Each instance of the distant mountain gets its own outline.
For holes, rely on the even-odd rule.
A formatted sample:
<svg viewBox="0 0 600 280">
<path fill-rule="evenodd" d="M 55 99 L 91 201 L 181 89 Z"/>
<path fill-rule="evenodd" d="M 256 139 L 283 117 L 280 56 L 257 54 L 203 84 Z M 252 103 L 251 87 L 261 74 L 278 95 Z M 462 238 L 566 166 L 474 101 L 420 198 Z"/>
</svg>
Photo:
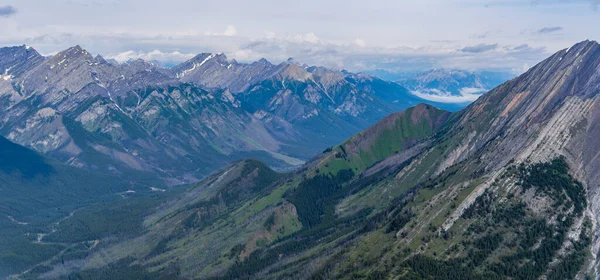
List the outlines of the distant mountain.
<svg viewBox="0 0 600 280">
<path fill-rule="evenodd" d="M 81 211 L 62 222 L 46 240 L 61 243 L 93 236 L 99 242 L 93 247 L 77 248 L 77 254 L 44 263 L 25 273 L 24 277 L 83 279 L 132 275 L 147 279 L 202 277 L 220 279 L 339 279 L 352 278 L 393 279 L 574 279 L 597 278 L 599 204 L 600 130 L 600 44 L 586 41 L 551 56 L 522 75 L 493 89 L 463 110 L 452 113 L 424 104 L 391 115 L 340 144 L 329 148 L 299 169 L 288 174 L 277 173 L 255 160 L 241 161 L 222 169 L 135 220 L 140 227 L 117 237 L 106 229 L 121 225 L 117 211 Z M 94 228 L 94 218 L 109 216 L 104 227 Z M 141 203 L 132 199 L 127 205 Z M 112 204 L 106 209 L 119 209 Z"/>
<path fill-rule="evenodd" d="M 478 72 L 472 72 L 463 70 L 445 69 L 434 69 L 414 75 L 416 76 L 396 80 L 398 83 L 408 89 L 414 94 L 418 96 L 432 101 L 462 103 L 474 101 L 480 95 L 492 89 L 515 76 L 509 73 L 484 71 Z"/>
<path fill-rule="evenodd" d="M 291 59 L 278 65 L 273 65 L 264 59 L 250 64 L 242 64 L 229 59 L 224 54 L 201 54 L 173 69 L 181 80 L 197 84 L 210 88 L 226 88 L 241 104 L 242 108 L 269 122 L 275 117 L 293 125 L 301 130 L 301 134 L 321 143 L 326 144 L 333 140 L 339 142 L 393 112 L 426 101 L 409 93 L 406 89 L 394 83 L 385 81 L 370 75 L 357 74 L 320 67 L 313 67 L 300 64 Z M 454 111 L 462 107 L 431 102 L 436 105 Z M 318 138 L 328 139 L 323 143 Z"/>
<path fill-rule="evenodd" d="M 213 88 L 225 88 L 233 92 L 239 92 L 245 90 L 252 85 L 260 82 L 273 74 L 276 70 L 276 66 L 264 59 L 258 61 L 250 64 L 239 63 L 234 60 L 230 60 L 223 54 L 203 53 L 173 68 L 173 70 L 181 81 L 186 82 L 193 82 L 204 87 Z"/>
<path fill-rule="evenodd" d="M 364 71 L 364 73 L 375 76 L 381 79 L 389 81 L 397 81 L 409 79 L 414 77 L 423 72 L 421 71 L 393 71 L 382 69 L 376 69 L 372 70 Z"/>
<path fill-rule="evenodd" d="M 264 59 L 250 64 L 239 63 L 220 54 L 202 54 L 171 69 L 138 59 L 122 63 L 109 62 L 101 56 L 94 57 L 78 45 L 45 59 L 30 47 L 0 48 L 0 68 L 5 70 L 0 83 L 0 134 L 13 141 L 73 166 L 129 177 L 149 176 L 175 184 L 196 181 L 232 161 L 253 156 L 280 170 L 296 166 L 324 149 L 367 127 L 387 115 L 424 101 L 400 86 L 371 76 L 297 64 L 293 59 L 275 66 Z M 456 111 L 451 104 L 444 107 Z"/>
</svg>

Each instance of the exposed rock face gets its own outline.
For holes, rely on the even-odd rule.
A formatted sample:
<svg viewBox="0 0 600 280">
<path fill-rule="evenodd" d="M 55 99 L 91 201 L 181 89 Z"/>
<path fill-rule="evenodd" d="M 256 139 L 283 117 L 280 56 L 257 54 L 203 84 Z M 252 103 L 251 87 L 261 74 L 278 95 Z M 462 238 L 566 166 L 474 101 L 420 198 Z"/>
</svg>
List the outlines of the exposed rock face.
<svg viewBox="0 0 600 280">
<path fill-rule="evenodd" d="M 386 263 L 380 267 L 365 264 L 363 273 L 385 278 L 400 275 L 418 275 L 427 278 L 446 265 L 454 270 L 469 262 L 484 271 L 491 266 L 492 275 L 516 277 L 524 270 L 511 271 L 505 266 L 513 259 L 523 259 L 518 265 L 529 266 L 525 262 L 537 259 L 531 275 L 550 278 L 565 271 L 562 265 L 573 261 L 576 254 L 588 255 L 592 243 L 593 258 L 582 257 L 570 270 L 568 278 L 582 278 L 586 275 L 597 275 L 599 245 L 600 197 L 599 154 L 600 118 L 600 44 L 586 41 L 553 55 L 522 75 L 490 91 L 464 110 L 452 115 L 434 136 L 403 151 L 404 140 L 393 150 L 388 150 L 387 157 L 372 164 L 363 164 L 354 158 L 360 157 L 363 162 L 374 143 L 386 138 L 391 139 L 391 134 L 373 133 L 385 129 L 385 120 L 330 152 L 336 156 L 324 156 L 317 165 L 322 173 L 341 166 L 363 171 L 360 176 L 374 175 L 374 183 L 336 205 L 337 214 L 351 217 L 352 213 L 384 204 L 389 206 L 381 215 L 398 219 L 402 225 L 394 229 L 395 237 L 385 242 L 381 229 L 357 239 L 356 244 L 340 249 L 325 266 L 329 273 L 357 273 L 357 263 Z M 462 243 L 463 238 L 475 243 L 492 236 L 498 237 L 501 242 L 482 257 L 481 262 L 468 259 L 480 250 Z M 530 220 L 541 220 L 551 234 L 529 245 L 520 234 L 535 231 L 530 223 L 519 223 Z M 512 204 L 522 208 L 524 212 L 505 214 L 513 222 L 499 222 L 502 215 Z M 524 251 L 537 253 L 545 249 L 545 261 L 536 256 L 523 257 Z M 338 259 L 357 257 L 360 261 L 343 262 Z M 544 240 L 550 239 L 558 242 L 550 247 Z M 409 260 L 405 267 L 394 263 Z M 387 249 L 376 253 L 375 245 Z M 385 167 L 400 168 L 391 173 Z M 365 254 L 375 254 L 375 257 L 360 257 Z M 426 258 L 426 262 L 418 262 L 418 257 Z M 564 201 L 572 198 L 571 202 L 561 205 Z M 470 267 L 464 273 L 474 273 Z M 401 216 L 393 211 L 402 211 Z"/>
<path fill-rule="evenodd" d="M 493 90 L 464 110 L 456 126 L 467 128 L 476 133 L 468 143 L 468 150 L 458 160 L 466 158 L 485 145 L 495 145 L 495 156 L 486 160 L 485 169 L 491 169 L 502 165 L 516 155 L 519 160 L 535 161 L 545 161 L 558 154 L 566 156 L 583 167 L 592 164 L 591 158 L 585 158 L 572 150 L 577 148 L 582 154 L 581 148 L 594 151 L 595 146 L 589 146 L 589 142 L 574 141 L 577 137 L 595 135 L 595 115 L 597 104 L 597 96 L 600 91 L 600 46 L 595 42 L 586 41 L 576 45 L 568 50 L 561 51 L 536 66 L 523 75 L 508 82 Z M 598 184 L 598 179 L 590 178 L 591 187 Z"/>
<path fill-rule="evenodd" d="M 194 82 L 200 85 L 211 88 L 227 88 L 233 92 L 245 91 L 248 87 L 263 80 L 271 75 L 276 67 L 264 59 L 250 64 L 242 64 L 238 63 L 234 60 L 229 61 L 224 54 L 218 54 L 204 53 L 198 55 L 190 60 L 179 65 L 173 69 L 179 79 L 185 82 Z"/>
<path fill-rule="evenodd" d="M 10 77 L 15 77 L 19 76 L 24 72 L 33 67 L 44 60 L 43 56 L 40 55 L 37 51 L 32 48 L 28 46 L 19 46 L 15 47 L 3 48 L 0 52 L 0 74 L 3 79 L 6 80 L 10 79 Z"/>
<path fill-rule="evenodd" d="M 438 170 L 444 170 L 452 165 L 465 160 L 477 160 L 477 168 L 489 175 L 488 179 L 473 192 L 469 199 L 465 200 L 452 217 L 456 218 L 462 214 L 462 210 L 468 207 L 501 175 L 505 167 L 511 160 L 527 163 L 546 163 L 560 156 L 564 156 L 569 164 L 573 175 L 585 184 L 593 218 L 596 224 L 600 221 L 600 177 L 597 171 L 600 167 L 600 145 L 598 140 L 600 136 L 600 97 L 600 46 L 597 42 L 585 41 L 565 50 L 560 51 L 519 77 L 512 80 L 491 91 L 460 113 L 449 137 L 463 140 L 462 145 L 451 151 L 454 160 L 442 162 Z M 596 241 L 593 252 L 597 255 L 599 246 Z M 454 220 L 450 219 L 446 225 L 447 229 Z"/>
<path fill-rule="evenodd" d="M 194 83 L 208 87 L 225 88 L 231 92 L 233 98 L 240 100 L 244 107 L 253 113 L 260 111 L 263 116 L 275 116 L 294 125 L 304 128 L 307 133 L 317 134 L 339 142 L 349 136 L 348 132 L 355 133 L 391 113 L 399 110 L 407 105 L 415 105 L 422 101 L 398 85 L 369 76 L 328 69 L 323 67 L 310 67 L 299 64 L 290 59 L 278 65 L 273 65 L 264 59 L 250 64 L 243 64 L 228 60 L 224 54 L 201 54 L 173 69 L 180 80 Z M 324 126 L 336 126 L 340 128 L 333 130 L 323 129 Z"/>
<path fill-rule="evenodd" d="M 99 55 L 95 57 L 78 45 L 45 59 L 30 47 L 0 48 L 0 69 L 5 72 L 0 80 L 0 132 L 11 140 L 71 164 L 104 172 L 126 174 L 128 170 L 152 174 L 174 183 L 195 181 L 232 160 L 248 157 L 256 157 L 277 168 L 296 166 L 323 149 L 359 131 L 386 115 L 417 103 L 419 99 L 411 96 L 402 87 L 369 77 L 323 68 L 302 66 L 290 61 L 274 66 L 264 59 L 251 64 L 244 64 L 228 60 L 223 54 L 202 54 L 170 70 L 142 60 L 134 60 L 121 64 L 109 62 Z"/>
</svg>

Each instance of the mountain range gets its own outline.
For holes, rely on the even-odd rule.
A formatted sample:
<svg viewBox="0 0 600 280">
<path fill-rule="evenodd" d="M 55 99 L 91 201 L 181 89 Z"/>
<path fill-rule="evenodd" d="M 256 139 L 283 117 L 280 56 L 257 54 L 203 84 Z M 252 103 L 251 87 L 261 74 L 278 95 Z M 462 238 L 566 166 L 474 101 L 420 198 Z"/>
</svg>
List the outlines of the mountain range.
<svg viewBox="0 0 600 280">
<path fill-rule="evenodd" d="M 14 236 L 47 249 L 43 251 L 27 250 L 20 254 L 17 247 L 3 246 L 0 264 L 12 266 L 2 272 L 16 278 L 71 279 L 397 279 L 584 279 L 597 278 L 599 200 L 600 126 L 600 45 L 593 41 L 584 41 L 553 55 L 519 76 L 489 91 L 463 110 L 451 112 L 426 104 L 420 104 L 385 117 L 372 126 L 321 153 L 290 173 L 277 172 L 258 160 L 243 160 L 221 168 L 198 183 L 172 188 L 147 187 L 151 182 L 139 182 L 135 188 L 124 192 L 117 188 L 107 192 L 111 198 L 74 211 L 52 224 L 28 224 L 36 215 L 13 210 L 20 200 L 5 199 L 5 219 L 0 221 L 14 229 Z M 1 162 L 2 172 L 30 184 L 64 169 L 90 172 L 50 160 L 4 139 L 0 148 L 20 154 L 41 166 L 34 172 L 11 156 Z M 251 94 L 283 83 L 270 81 L 253 86 L 238 85 L 239 94 Z M 251 105 L 238 98 L 241 108 L 259 106 L 261 99 Z M 229 83 L 223 80 L 213 82 L 220 88 Z M 62 184 L 68 190 L 74 188 L 73 181 Z M 202 67 L 204 59 L 191 68 Z"/>
<path fill-rule="evenodd" d="M 0 48 L 0 134 L 10 140 L 70 165 L 104 173 L 128 177 L 151 176 L 170 185 L 197 181 L 231 161 L 251 157 L 256 158 L 281 171 L 296 167 L 319 152 L 362 130 L 387 115 L 425 101 L 397 84 L 379 79 L 373 76 L 304 65 L 290 59 L 276 66 L 263 59 L 249 64 L 239 63 L 220 54 L 203 53 L 173 68 L 166 68 L 139 59 L 123 63 L 108 61 L 99 55 L 95 57 L 78 45 L 45 58 L 29 46 Z M 438 104 L 453 111 L 461 106 Z"/>
<path fill-rule="evenodd" d="M 452 69 L 433 69 L 428 71 L 417 73 L 416 75 L 399 79 L 396 82 L 408 89 L 414 94 L 418 96 L 429 100 L 441 102 L 469 103 L 475 100 L 482 94 L 515 77 L 514 75 L 506 72 L 480 71 L 471 71 Z"/>
</svg>

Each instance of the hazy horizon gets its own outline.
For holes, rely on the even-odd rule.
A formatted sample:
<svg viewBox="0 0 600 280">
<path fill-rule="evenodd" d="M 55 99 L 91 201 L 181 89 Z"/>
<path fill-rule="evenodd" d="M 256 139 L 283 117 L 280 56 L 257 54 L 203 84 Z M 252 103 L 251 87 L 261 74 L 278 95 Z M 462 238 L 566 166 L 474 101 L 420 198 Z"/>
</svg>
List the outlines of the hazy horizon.
<svg viewBox="0 0 600 280">
<path fill-rule="evenodd" d="M 223 52 L 230 58 L 242 62 L 254 61 L 264 57 L 273 63 L 278 63 L 292 57 L 303 63 L 359 72 L 380 69 L 392 72 L 411 72 L 439 68 L 504 71 L 519 74 L 554 52 L 586 39 L 594 40 L 599 37 L 600 31 L 584 28 L 600 15 L 597 0 L 545 0 L 531 1 L 497 0 L 430 1 L 387 3 L 383 1 L 341 1 L 290 3 L 283 4 L 276 1 L 253 3 L 237 0 L 216 4 L 211 2 L 114 0 L 107 1 L 69 0 L 53 1 L 48 5 L 40 5 L 39 1 L 21 0 L 0 4 L 0 44 L 4 46 L 28 44 L 47 56 L 74 45 L 80 45 L 92 53 L 122 61 L 138 58 L 168 64 L 182 62 L 202 52 Z"/>
</svg>

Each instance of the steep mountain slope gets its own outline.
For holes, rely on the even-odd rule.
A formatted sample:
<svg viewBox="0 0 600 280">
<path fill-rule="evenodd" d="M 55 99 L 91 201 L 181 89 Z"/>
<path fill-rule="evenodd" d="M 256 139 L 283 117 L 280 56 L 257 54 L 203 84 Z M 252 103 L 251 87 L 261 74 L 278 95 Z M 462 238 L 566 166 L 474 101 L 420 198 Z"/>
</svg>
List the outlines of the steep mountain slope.
<svg viewBox="0 0 600 280">
<path fill-rule="evenodd" d="M 371 249 L 369 240 L 351 250 L 356 262 L 365 262 L 363 274 L 403 275 L 407 278 L 451 276 L 456 279 L 491 278 L 511 277 L 521 279 L 537 278 L 543 275 L 559 279 L 583 277 L 594 265 L 590 247 L 597 218 L 596 176 L 591 171 L 597 163 L 592 159 L 599 149 L 586 138 L 596 135 L 595 115 L 598 111 L 597 104 L 600 46 L 594 42 L 582 42 L 549 58 L 518 78 L 506 83 L 487 94 L 465 110 L 455 115 L 433 146 L 395 176 L 398 188 L 416 186 L 406 205 L 401 206 L 397 217 L 401 221 L 390 230 L 396 233 L 392 239 L 397 245 L 389 253 L 383 250 L 371 257 L 363 257 Z M 377 197 L 383 189 L 391 191 L 390 185 L 384 184 L 348 200 L 348 206 L 369 196 Z M 342 264 L 335 271 L 341 273 L 350 264 Z M 395 266 L 390 263 L 403 260 L 405 265 Z M 365 264 L 376 260 L 376 268 Z"/>
<path fill-rule="evenodd" d="M 132 273 L 154 277 L 178 275 L 184 277 L 225 275 L 230 267 L 248 258 L 254 252 L 262 250 L 275 243 L 304 236 L 314 240 L 312 226 L 321 220 L 334 218 L 333 212 L 335 204 L 327 200 L 338 201 L 343 196 L 366 186 L 365 182 L 331 193 L 338 184 L 342 184 L 366 168 L 365 163 L 376 161 L 387 152 L 391 154 L 399 150 L 398 156 L 413 157 L 416 151 L 422 150 L 426 139 L 439 130 L 450 114 L 427 105 L 420 105 L 407 111 L 390 116 L 371 129 L 354 137 L 342 146 L 328 151 L 298 172 L 286 175 L 275 173 L 263 164 L 254 160 L 240 162 L 213 174 L 178 197 L 150 210 L 154 213 L 139 221 L 146 228 L 140 236 L 123 239 L 117 239 L 94 232 L 79 229 L 94 228 L 97 213 L 82 210 L 60 224 L 56 232 L 45 239 L 60 242 L 75 240 L 98 239 L 100 245 L 80 259 L 71 259 L 63 263 L 56 261 L 44 264 L 28 274 L 32 276 L 57 277 L 74 270 L 71 278 L 99 277 L 108 273 Z M 361 155 L 364 159 L 354 170 L 342 165 L 343 171 L 334 171 L 335 160 L 344 157 L 357 159 Z M 315 170 L 319 168 L 324 175 L 328 168 L 337 173 L 334 177 L 317 176 L 310 180 L 302 178 L 315 176 Z M 326 219 L 310 215 L 311 211 L 322 211 L 328 213 Z M 321 186 L 330 190 L 321 193 L 316 189 L 303 193 L 302 188 L 314 188 Z M 399 145 L 393 151 L 389 150 L 391 142 Z M 347 152 L 341 156 L 342 147 L 347 147 Z M 353 231 L 353 226 L 347 226 L 344 231 Z M 132 199 L 127 202 L 135 206 L 137 201 Z M 306 199 L 316 204 L 300 203 Z M 301 238 L 293 243 L 300 244 L 305 239 Z M 305 245 L 315 245 L 312 240 Z M 371 141 L 381 137 L 383 141 Z M 136 261 L 136 265 L 130 266 L 132 261 Z M 332 166 L 324 167 L 330 161 Z M 328 226 L 336 226 L 331 221 Z M 310 195 L 318 195 L 311 199 Z"/>
<path fill-rule="evenodd" d="M 120 205 L 109 205 L 95 211 L 83 210 L 64 220 L 46 240 L 98 240 L 95 246 L 64 259 L 44 262 L 21 276 L 72 279 L 110 279 L 122 274 L 149 279 L 171 278 L 192 279 L 350 279 L 363 278 L 386 279 L 580 279 L 596 277 L 598 205 L 598 128 L 600 81 L 600 44 L 586 41 L 557 53 L 520 76 L 496 88 L 462 111 L 450 113 L 422 104 L 386 118 L 338 146 L 331 147 L 292 174 L 278 174 L 255 160 L 242 161 L 221 170 L 182 193 L 145 207 L 134 197 L 126 203 L 131 207 L 148 211 L 128 221 L 136 229 L 126 229 L 116 237 L 101 227 L 91 226 L 98 217 L 117 215 Z"/>
<path fill-rule="evenodd" d="M 16 47 L 3 48 L 0 52 L 0 72 L 1 77 L 5 80 L 9 80 L 10 78 L 19 76 L 29 69 L 42 62 L 44 59 L 37 51 L 32 48 L 28 46 L 14 46 Z"/>
<path fill-rule="evenodd" d="M 454 279 L 493 278 L 512 277 L 522 279 L 537 278 L 543 275 L 562 279 L 590 273 L 594 263 L 590 247 L 597 217 L 596 176 L 590 171 L 597 163 L 586 159 L 583 154 L 598 154 L 596 144 L 581 140 L 596 134 L 594 122 L 600 64 L 600 46 L 594 42 L 582 42 L 549 58 L 518 78 L 510 81 L 493 90 L 463 111 L 457 113 L 436 140 L 436 144 L 414 160 L 393 178 L 399 188 L 416 186 L 408 197 L 406 205 L 396 206 L 399 222 L 389 231 L 396 233 L 392 239 L 397 245 L 390 252 L 380 251 L 375 258 L 359 256 L 369 250 L 368 242 L 356 245 L 351 255 L 362 263 L 377 260 L 377 268 L 363 266 L 363 273 L 372 274 L 436 277 L 452 274 Z M 380 185 L 341 204 L 354 206 L 353 201 L 362 201 L 361 197 L 378 197 L 384 187 L 389 191 L 395 189 L 389 185 Z M 405 260 L 404 265 L 394 266 L 389 264 L 395 260 Z M 330 264 L 343 271 L 348 264 Z M 519 270 L 514 269 L 516 263 L 520 263 Z"/>
<path fill-rule="evenodd" d="M 274 166 L 284 166 L 297 165 L 299 161 L 279 154 L 279 147 L 284 140 L 295 137 L 282 131 L 279 139 L 274 139 L 267 131 L 267 127 L 250 114 L 239 109 L 239 105 L 224 92 L 210 93 L 191 85 L 179 83 L 171 71 L 140 60 L 118 65 L 109 64 L 101 57 L 92 57 L 88 52 L 77 46 L 57 54 L 51 58 L 38 62 L 20 76 L 1 81 L 3 111 L 1 117 L 1 133 L 12 140 L 72 165 L 114 174 L 155 176 L 175 183 L 179 182 L 194 181 L 234 159 L 251 155 L 266 161 Z"/>
<path fill-rule="evenodd" d="M 452 116 L 421 153 L 411 159 L 383 177 L 366 177 L 379 169 L 377 164 L 363 172 L 357 181 L 368 180 L 367 186 L 336 204 L 337 223 L 342 223 L 366 211 L 371 213 L 363 223 L 355 227 L 355 232 L 331 243 L 318 243 L 311 248 L 331 248 L 311 257 L 307 251 L 300 255 L 315 261 L 302 261 L 302 257 L 276 262 L 276 267 L 285 267 L 285 272 L 262 264 L 277 249 L 276 245 L 230 271 L 238 273 L 258 272 L 270 274 L 272 278 L 313 276 L 347 278 L 373 276 L 377 278 L 399 276 L 410 279 L 447 277 L 455 279 L 496 278 L 534 279 L 544 276 L 554 279 L 582 278 L 587 274 L 593 275 L 598 246 L 592 244 L 597 218 L 597 164 L 595 155 L 599 152 L 596 139 L 600 66 L 600 44 L 587 41 L 557 53 L 518 78 L 508 82 L 490 92 L 466 109 Z M 307 274 L 306 268 L 320 267 Z M 389 161 L 399 163 L 399 159 Z"/>
<path fill-rule="evenodd" d="M 557 53 L 522 75 L 494 89 L 463 111 L 451 114 L 423 104 L 391 116 L 340 145 L 329 149 L 292 174 L 278 175 L 255 161 L 242 162 L 219 172 L 177 198 L 157 208 L 143 222 L 146 232 L 131 239 L 105 243 L 79 260 L 78 265 L 57 263 L 45 268 L 45 276 L 100 277 L 114 271 L 146 273 L 149 277 L 287 279 L 319 278 L 488 279 L 566 279 L 595 277 L 597 249 L 598 193 L 598 122 L 600 83 L 600 44 L 587 41 Z"/>
<path fill-rule="evenodd" d="M 224 88 L 231 92 L 232 97 L 241 102 L 243 108 L 252 113 L 260 119 L 268 123 L 275 119 L 286 122 L 313 141 L 320 144 L 319 148 L 339 142 L 390 114 L 426 101 L 413 95 L 401 86 L 391 82 L 387 82 L 370 75 L 357 74 L 320 67 L 311 67 L 297 63 L 293 59 L 274 65 L 263 59 L 255 63 L 245 64 L 230 60 L 223 54 L 201 54 L 173 69 L 181 80 L 212 88 Z M 428 102 L 441 108 L 455 111 L 465 106 Z M 312 155 L 316 149 L 310 149 Z M 294 149 L 287 152 L 294 154 Z M 308 147 L 302 147 L 303 151 Z"/>
<path fill-rule="evenodd" d="M 0 67 L 8 71 L 0 81 L 0 134 L 17 143 L 74 166 L 127 177 L 151 176 L 173 184 L 196 181 L 231 161 L 249 157 L 256 158 L 280 170 L 296 166 L 328 147 L 367 127 L 390 113 L 399 111 L 422 101 L 398 85 L 371 77 L 317 67 L 302 66 L 290 60 L 275 66 L 264 60 L 249 64 L 236 63 L 219 54 L 202 54 L 172 69 L 166 69 L 142 60 L 134 60 L 120 64 L 110 63 L 100 56 L 94 57 L 78 45 L 44 59 L 30 47 L 0 48 Z"/>
</svg>

